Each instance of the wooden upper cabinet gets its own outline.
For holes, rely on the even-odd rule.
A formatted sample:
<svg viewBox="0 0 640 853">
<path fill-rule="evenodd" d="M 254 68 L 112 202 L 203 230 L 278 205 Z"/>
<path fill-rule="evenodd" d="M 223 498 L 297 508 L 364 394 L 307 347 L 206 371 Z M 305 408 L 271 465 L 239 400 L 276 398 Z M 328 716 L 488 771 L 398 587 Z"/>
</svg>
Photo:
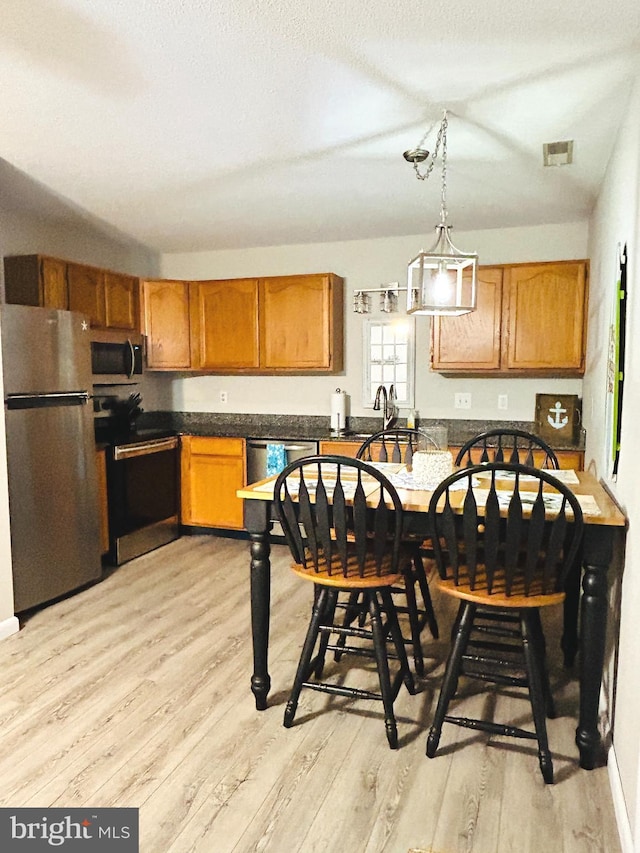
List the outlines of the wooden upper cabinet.
<svg viewBox="0 0 640 853">
<path fill-rule="evenodd" d="M 506 271 L 506 289 L 508 320 L 508 345 L 506 353 L 506 367 L 511 370 L 536 370 L 557 369 L 584 372 L 586 303 L 586 264 L 582 262 L 570 263 L 551 263 L 512 267 Z"/>
<path fill-rule="evenodd" d="M 5 283 L 5 298 L 8 303 L 22 304 L 67 310 L 69 308 L 67 278 L 67 265 L 66 261 L 46 256 L 34 255 L 22 255 L 4 257 Z"/>
<path fill-rule="evenodd" d="M 477 275 L 477 307 L 475 311 L 458 317 L 433 317 L 433 345 L 432 366 L 434 370 L 467 369 L 471 367 L 478 370 L 496 370 L 500 368 L 501 350 L 501 326 L 503 279 L 503 271 L 500 267 L 479 269 Z"/>
<path fill-rule="evenodd" d="M 67 263 L 67 275 L 69 294 L 69 309 L 85 314 L 90 319 L 90 325 L 94 327 L 106 327 L 105 289 L 104 270 L 89 266 L 73 263 Z"/>
<path fill-rule="evenodd" d="M 69 300 L 66 263 L 58 259 L 52 258 L 42 258 L 40 264 L 40 273 L 42 285 L 42 305 L 46 307 L 67 310 L 69 307 Z"/>
<path fill-rule="evenodd" d="M 145 280 L 141 283 L 143 307 L 143 331 L 147 338 L 147 368 L 163 370 L 182 370 L 191 368 L 189 283 L 188 281 Z"/>
<path fill-rule="evenodd" d="M 232 280 L 198 281 L 191 283 L 192 367 L 197 370 L 234 370 L 260 367 L 259 361 L 258 284 L 257 279 L 236 279 Z"/>
<path fill-rule="evenodd" d="M 106 327 L 111 328 L 117 328 L 137 331 L 139 314 L 139 280 L 135 277 L 105 270 L 104 279 L 104 291 Z"/>
<path fill-rule="evenodd" d="M 268 278 L 261 280 L 260 337 L 261 367 L 266 371 L 338 372 L 343 368 L 343 280 L 332 274 L 319 274 Z"/>
<path fill-rule="evenodd" d="M 322 373 L 339 372 L 343 367 L 343 279 L 333 274 L 312 274 L 296 276 L 199 281 L 143 281 L 140 288 L 143 305 L 143 331 L 147 336 L 147 366 L 152 369 L 196 371 L 227 374 Z"/>
<path fill-rule="evenodd" d="M 139 283 L 136 277 L 66 260 L 40 255 L 5 256 L 5 297 L 7 302 L 67 310 L 79 311 L 89 318 L 92 327 L 113 328 L 138 331 L 139 325 Z"/>
<path fill-rule="evenodd" d="M 432 369 L 445 373 L 476 375 L 582 376 L 584 370 L 587 311 L 587 261 L 562 261 L 481 268 L 478 272 L 478 299 L 476 311 L 457 317 L 434 317 L 432 328 Z"/>
</svg>

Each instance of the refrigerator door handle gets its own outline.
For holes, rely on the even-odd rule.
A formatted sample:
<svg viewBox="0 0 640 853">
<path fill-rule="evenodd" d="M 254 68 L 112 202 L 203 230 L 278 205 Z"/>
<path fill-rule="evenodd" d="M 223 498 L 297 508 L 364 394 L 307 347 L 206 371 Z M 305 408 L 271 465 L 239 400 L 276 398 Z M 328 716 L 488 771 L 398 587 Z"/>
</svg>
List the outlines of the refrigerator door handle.
<svg viewBox="0 0 640 853">
<path fill-rule="evenodd" d="M 9 394 L 6 398 L 6 405 L 8 410 L 52 407 L 63 406 L 85 405 L 89 402 L 90 396 L 87 391 L 73 391 L 71 392 L 52 392 L 40 394 Z"/>
</svg>

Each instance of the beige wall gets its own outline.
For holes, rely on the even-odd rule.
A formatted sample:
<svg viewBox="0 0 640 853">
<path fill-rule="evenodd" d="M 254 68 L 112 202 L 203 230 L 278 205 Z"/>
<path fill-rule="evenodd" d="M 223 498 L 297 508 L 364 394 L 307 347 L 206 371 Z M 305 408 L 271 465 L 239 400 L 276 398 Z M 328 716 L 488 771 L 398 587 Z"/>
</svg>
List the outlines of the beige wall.
<svg viewBox="0 0 640 853">
<path fill-rule="evenodd" d="M 640 82 L 637 82 L 609 164 L 600 196 L 590 224 L 591 280 L 588 359 L 584 385 L 584 416 L 587 433 L 587 461 L 598 475 L 605 478 L 629 518 L 624 571 L 619 567 L 612 573 L 611 644 L 604 700 L 610 710 L 615 697 L 613 721 L 613 758 L 610 762 L 614 793 L 618 792 L 622 816 L 627 822 L 627 849 L 640 849 L 640 730 L 638 726 L 638 704 L 640 700 L 640 646 L 637 627 L 640 604 L 640 578 L 636 563 L 640 558 L 640 538 L 636 525 L 640 517 L 640 464 L 637 453 L 636 434 L 640 417 L 640 350 L 638 334 L 627 336 L 624 401 L 619 473 L 615 483 L 609 476 L 608 439 L 603 415 L 606 401 L 607 344 L 611 319 L 618 245 L 628 244 L 628 327 L 637 330 L 640 326 L 640 250 L 638 244 L 640 229 Z M 617 663 L 615 657 L 616 627 L 619 631 Z"/>
<path fill-rule="evenodd" d="M 198 279 L 321 272 L 333 272 L 345 277 L 346 365 L 344 375 L 327 377 L 194 377 L 172 381 L 170 404 L 175 410 L 192 411 L 329 415 L 330 395 L 338 386 L 350 394 L 352 415 L 372 414 L 362 404 L 362 317 L 352 312 L 352 294 L 357 290 L 399 280 L 405 286 L 407 262 L 423 248 L 428 249 L 432 242 L 432 234 L 384 239 L 261 248 L 246 250 L 164 255 L 162 259 L 162 275 L 167 278 Z M 417 317 L 416 407 L 424 418 L 453 418 L 534 420 L 535 394 L 540 392 L 581 394 L 582 381 L 567 379 L 489 379 L 444 377 L 429 371 L 429 318 Z M 587 254 L 587 223 L 454 233 L 454 241 L 461 249 L 479 252 L 481 264 L 586 258 Z M 455 392 L 471 392 L 473 409 L 461 411 L 453 408 Z M 497 409 L 498 393 L 508 395 L 509 407 L 506 412 Z M 219 400 L 221 390 L 227 391 L 228 404 L 224 407 Z"/>
</svg>

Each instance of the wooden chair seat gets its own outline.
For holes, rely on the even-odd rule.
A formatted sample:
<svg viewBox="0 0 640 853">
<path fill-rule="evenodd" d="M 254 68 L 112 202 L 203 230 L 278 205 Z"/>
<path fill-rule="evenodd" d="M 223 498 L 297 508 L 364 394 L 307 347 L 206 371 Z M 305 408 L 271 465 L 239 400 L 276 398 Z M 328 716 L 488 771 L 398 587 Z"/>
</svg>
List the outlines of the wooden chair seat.
<svg viewBox="0 0 640 853">
<path fill-rule="evenodd" d="M 456 583 L 452 578 L 438 579 L 435 584 L 441 592 L 455 598 L 471 601 L 479 605 L 509 609 L 532 608 L 537 608 L 556 605 L 564 602 L 566 596 L 564 591 L 553 593 L 543 593 L 541 578 L 535 577 L 528 595 L 524 590 L 524 578 L 518 577 L 515 581 L 511 592 L 508 596 L 505 591 L 505 577 L 499 576 L 495 579 L 491 594 L 486 587 L 486 571 L 479 570 L 476 582 L 476 589 L 472 589 L 470 585 L 468 575 L 462 574 Z"/>
<path fill-rule="evenodd" d="M 291 563 L 291 569 L 299 577 L 309 580 L 316 584 L 334 587 L 346 590 L 355 590 L 373 588 L 386 586 L 390 587 L 402 580 L 402 572 L 393 571 L 393 561 L 391 555 L 386 554 L 380 567 L 373 558 L 366 559 L 361 572 L 357 556 L 353 554 L 348 556 L 346 576 L 341 560 L 334 555 L 329 565 L 324 554 L 320 556 L 316 567 L 308 550 L 305 550 L 305 564 Z"/>
</svg>

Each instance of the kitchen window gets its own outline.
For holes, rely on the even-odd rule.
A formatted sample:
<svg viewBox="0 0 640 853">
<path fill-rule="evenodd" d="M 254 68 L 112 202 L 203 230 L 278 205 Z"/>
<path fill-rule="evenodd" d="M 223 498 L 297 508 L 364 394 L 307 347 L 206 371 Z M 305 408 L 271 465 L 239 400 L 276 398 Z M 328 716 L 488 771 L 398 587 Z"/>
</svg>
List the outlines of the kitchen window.
<svg viewBox="0 0 640 853">
<path fill-rule="evenodd" d="M 394 320 L 368 319 L 364 321 L 363 336 L 364 349 L 363 358 L 363 405 L 368 408 L 373 406 L 378 386 L 382 384 L 388 388 L 393 383 L 396 397 L 396 406 L 404 408 L 412 408 L 414 404 L 415 323 L 415 318 L 403 317 Z"/>
</svg>

